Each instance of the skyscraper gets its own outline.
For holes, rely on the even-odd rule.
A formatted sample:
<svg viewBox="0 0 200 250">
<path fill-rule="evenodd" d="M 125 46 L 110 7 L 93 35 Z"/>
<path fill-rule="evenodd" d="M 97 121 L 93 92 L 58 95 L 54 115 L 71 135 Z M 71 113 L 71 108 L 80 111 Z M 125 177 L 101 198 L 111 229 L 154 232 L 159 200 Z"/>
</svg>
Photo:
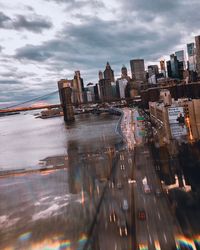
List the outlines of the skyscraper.
<svg viewBox="0 0 200 250">
<path fill-rule="evenodd" d="M 196 70 L 199 78 L 200 76 L 200 36 L 196 36 L 195 38 L 196 48 Z"/>
<path fill-rule="evenodd" d="M 170 57 L 171 66 L 172 78 L 179 78 L 179 66 L 177 58 L 177 56 L 173 54 L 171 54 Z"/>
<path fill-rule="evenodd" d="M 82 77 L 81 79 L 80 71 L 75 71 L 75 73 L 73 81 L 73 87 L 75 95 L 74 98 L 75 100 L 74 101 L 78 103 L 82 103 L 84 98 L 83 99 L 84 85 Z"/>
<path fill-rule="evenodd" d="M 164 76 L 165 77 L 166 77 L 166 73 L 165 60 L 161 60 L 160 63 L 160 68 L 161 72 Z"/>
<path fill-rule="evenodd" d="M 156 75 L 156 77 L 159 73 L 159 70 L 158 65 L 149 65 L 148 68 L 148 72 L 149 76 Z"/>
<path fill-rule="evenodd" d="M 127 85 L 131 80 L 131 79 L 128 75 L 128 73 L 127 68 L 123 65 L 121 69 L 121 78 L 118 78 L 116 82 L 117 96 L 119 98 L 125 98 L 125 90 Z"/>
<path fill-rule="evenodd" d="M 193 43 L 189 43 L 191 44 L 187 44 L 187 51 L 188 55 L 189 69 L 191 71 L 196 71 L 196 61 L 195 48 L 195 44 Z"/>
<path fill-rule="evenodd" d="M 179 78 L 182 79 L 184 78 L 184 71 L 186 67 L 185 66 L 185 59 L 184 50 L 180 50 L 180 51 L 175 52 L 175 54 L 177 58 L 178 62 Z"/>
<path fill-rule="evenodd" d="M 145 73 L 144 60 L 142 59 L 134 59 L 130 61 L 131 71 L 133 80 L 140 81 L 144 82 L 146 80 Z"/>
<path fill-rule="evenodd" d="M 114 73 L 114 71 L 112 70 L 110 65 L 109 62 L 107 62 L 106 67 L 103 75 L 101 71 L 99 71 L 99 80 L 100 96 L 103 101 L 107 101 L 112 99 L 113 97 L 112 92 L 113 94 L 112 88 L 112 84 L 110 84 L 115 82 Z M 103 77 L 104 75 L 104 79 Z"/>
<path fill-rule="evenodd" d="M 103 72 L 101 71 L 99 71 L 99 80 L 102 80 L 103 78 Z"/>
<path fill-rule="evenodd" d="M 180 51 L 175 52 L 175 56 L 176 56 L 178 61 L 180 62 L 184 62 L 185 61 L 184 50 L 180 50 Z"/>
<path fill-rule="evenodd" d="M 128 76 L 127 69 L 124 64 L 121 70 L 121 76 L 122 78 L 126 78 Z"/>
<path fill-rule="evenodd" d="M 168 61 L 166 62 L 167 64 L 167 69 L 168 77 L 171 78 L 172 76 L 171 62 L 172 61 Z"/>
<path fill-rule="evenodd" d="M 107 62 L 106 67 L 106 69 L 104 71 L 104 78 L 106 81 L 112 83 L 110 82 L 115 82 L 114 73 L 114 71 L 112 70 L 110 65 L 109 62 Z"/>
</svg>

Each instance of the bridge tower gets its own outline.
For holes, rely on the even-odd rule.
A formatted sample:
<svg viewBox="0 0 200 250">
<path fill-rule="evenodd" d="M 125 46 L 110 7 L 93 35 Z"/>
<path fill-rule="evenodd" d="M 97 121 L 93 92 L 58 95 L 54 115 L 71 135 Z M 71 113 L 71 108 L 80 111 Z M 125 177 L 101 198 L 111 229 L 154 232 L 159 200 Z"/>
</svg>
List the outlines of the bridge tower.
<svg viewBox="0 0 200 250">
<path fill-rule="evenodd" d="M 72 89 L 69 82 L 66 80 L 61 80 L 58 82 L 58 86 L 60 98 L 61 103 L 63 110 L 65 123 L 66 122 L 74 121 L 75 120 L 74 116 L 74 112 L 72 102 Z"/>
<path fill-rule="evenodd" d="M 61 89 L 61 94 L 63 103 L 62 104 L 63 109 L 64 117 L 65 122 L 73 121 L 75 120 L 74 116 L 74 112 L 72 102 L 71 100 L 72 90 L 70 87 L 66 87 Z"/>
</svg>

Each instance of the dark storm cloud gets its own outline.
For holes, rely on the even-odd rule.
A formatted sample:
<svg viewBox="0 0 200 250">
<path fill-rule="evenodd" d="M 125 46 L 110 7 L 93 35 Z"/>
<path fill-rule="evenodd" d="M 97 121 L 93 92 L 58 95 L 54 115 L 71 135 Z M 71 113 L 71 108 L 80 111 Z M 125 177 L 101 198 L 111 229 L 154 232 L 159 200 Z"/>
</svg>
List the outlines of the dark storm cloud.
<svg viewBox="0 0 200 250">
<path fill-rule="evenodd" d="M 6 29 L 25 30 L 37 33 L 41 33 L 44 29 L 49 29 L 52 27 L 52 23 L 50 21 L 43 17 L 35 14 L 28 17 L 28 18 L 22 15 L 18 15 L 13 18 L 8 17 L 8 16 L 1 12 L 0 13 L 0 28 L 5 29 Z"/>
</svg>

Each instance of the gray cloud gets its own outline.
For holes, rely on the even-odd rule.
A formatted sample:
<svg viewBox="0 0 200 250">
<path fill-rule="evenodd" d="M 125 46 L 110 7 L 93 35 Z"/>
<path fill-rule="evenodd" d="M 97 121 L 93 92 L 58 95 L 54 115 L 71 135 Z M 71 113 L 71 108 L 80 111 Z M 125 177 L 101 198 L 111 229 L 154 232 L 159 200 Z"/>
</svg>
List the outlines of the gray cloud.
<svg viewBox="0 0 200 250">
<path fill-rule="evenodd" d="M 46 60 L 52 56 L 52 51 L 48 51 L 42 48 L 42 46 L 40 46 L 26 45 L 26 46 L 17 50 L 16 58 L 19 59 L 27 59 L 33 61 L 37 61 L 41 62 Z"/>
<path fill-rule="evenodd" d="M 15 58 L 22 60 L 23 59 L 33 61 L 44 62 L 48 59 L 48 66 L 49 70 L 55 70 L 74 69 L 79 68 L 84 70 L 96 67 L 96 73 L 103 66 L 108 59 L 115 65 L 121 65 L 123 63 L 128 63 L 131 58 L 141 57 L 150 60 L 155 60 L 160 56 L 162 56 L 163 51 L 169 49 L 175 43 L 181 42 L 176 30 L 169 30 L 163 33 L 159 30 L 146 28 L 143 26 L 130 26 L 129 22 L 115 21 L 107 21 L 96 18 L 82 18 L 82 24 L 77 24 L 67 23 L 62 31 L 58 34 L 58 38 L 49 41 L 37 46 L 28 45 L 17 50 L 16 53 Z"/>
<path fill-rule="evenodd" d="M 55 2 L 59 4 L 61 3 L 65 5 L 65 8 L 68 10 L 74 9 L 78 9 L 84 7 L 88 7 L 88 6 L 94 9 L 99 8 L 103 8 L 105 7 L 104 3 L 100 0 L 47 0 L 45 1 L 50 1 Z"/>
<path fill-rule="evenodd" d="M 21 72 L 17 71 L 17 68 L 13 70 L 13 69 L 9 67 L 9 71 L 1 73 L 1 77 L 4 77 L 16 79 L 21 79 L 33 77 L 37 75 L 36 73 L 32 72 Z M 0 83 L 1 85 L 1 81 L 0 79 Z M 9 80 L 8 78 L 7 80 Z"/>
<path fill-rule="evenodd" d="M 85 83 L 92 81 L 97 82 L 98 69 L 104 69 L 106 61 L 110 61 L 116 75 L 120 73 L 120 68 L 122 64 L 129 66 L 129 60 L 133 58 L 143 58 L 147 61 L 156 62 L 160 57 L 173 53 L 176 48 L 184 43 L 186 38 L 191 37 L 191 42 L 194 41 L 194 35 L 200 33 L 200 17 L 199 12 L 200 4 L 199 0 L 122 0 L 115 0 L 119 3 L 113 6 L 110 2 L 111 9 L 106 8 L 101 0 L 94 1 L 90 0 L 39 0 L 46 3 L 47 8 L 50 1 L 59 4 L 66 13 L 67 18 L 62 30 L 58 30 L 54 38 L 37 45 L 28 44 L 16 50 L 13 59 L 9 57 L 9 61 L 13 60 L 13 64 L 32 64 L 37 65 L 39 74 L 34 76 L 26 76 L 30 80 L 29 87 L 34 92 L 30 95 L 37 95 L 34 85 L 36 83 L 45 90 L 47 85 L 41 82 L 41 78 L 48 82 L 51 89 L 56 88 L 56 80 L 60 77 L 73 77 L 73 70 L 80 69 L 85 80 Z M 32 21 L 40 21 L 40 18 L 26 18 L 22 16 L 16 16 L 12 19 L 1 12 L 0 15 L 0 27 L 16 29 L 27 29 L 36 32 L 42 32 L 33 29 L 29 22 L 33 22 L 33 27 L 38 25 Z M 15 73 L 17 74 L 10 77 L 24 80 L 24 87 L 26 83 L 23 74 Z M 81 9 L 87 7 L 87 14 Z M 24 93 L 28 89 L 19 89 Z M 1 62 L 7 64 L 10 62 L 3 61 Z M 67 75 L 62 74 L 67 71 Z M 19 98 L 24 98 L 21 94 Z M 29 13 L 33 14 L 30 9 Z"/>
<path fill-rule="evenodd" d="M 37 33 L 41 33 L 44 29 L 49 29 L 52 27 L 52 23 L 46 18 L 43 17 L 35 14 L 28 17 L 28 18 L 22 15 L 18 15 L 12 19 L 4 14 L 5 13 L 0 12 L 0 28 L 5 29 L 6 29 L 25 30 Z"/>
<path fill-rule="evenodd" d="M 18 30 L 24 29 L 29 30 L 33 32 L 39 33 L 43 31 L 42 30 L 46 29 L 50 29 L 52 27 L 52 23 L 49 21 L 41 17 L 41 16 L 36 15 L 35 14 L 33 18 L 28 19 L 25 17 L 21 15 L 18 15 L 14 22 L 13 21 L 13 26 Z"/>
<path fill-rule="evenodd" d="M 122 4 L 123 8 L 125 8 L 129 14 L 133 13 L 137 13 L 137 18 L 144 22 L 148 17 L 153 19 L 158 18 L 163 22 L 163 26 L 169 27 L 172 24 L 171 29 L 176 29 L 178 25 L 180 30 L 177 30 L 178 34 L 182 30 L 184 32 L 193 31 L 198 28 L 199 30 L 199 24 L 200 20 L 199 11 L 200 4 L 199 0 L 170 0 L 164 1 L 166 0 L 124 0 Z"/>
<path fill-rule="evenodd" d="M 3 85 L 1 84 L 5 85 L 9 84 L 9 85 L 13 84 L 17 84 L 21 83 L 17 80 L 1 79 L 0 80 L 0 85 Z"/>
<path fill-rule="evenodd" d="M 127 11 L 133 10 L 138 11 L 143 10 L 141 11 L 154 12 L 154 14 L 158 13 L 159 14 L 163 12 L 167 12 L 172 11 L 172 10 L 177 8 L 181 2 L 183 0 L 175 0 L 177 1 L 171 0 L 166 0 L 168 1 L 162 0 L 147 0 L 149 1 L 143 0 L 124 0 L 122 4 L 126 6 L 127 7 Z"/>
<path fill-rule="evenodd" d="M 0 28 L 1 28 L 5 27 L 3 26 L 7 24 L 6 23 L 10 21 L 11 19 L 2 12 L 0 12 Z"/>
</svg>

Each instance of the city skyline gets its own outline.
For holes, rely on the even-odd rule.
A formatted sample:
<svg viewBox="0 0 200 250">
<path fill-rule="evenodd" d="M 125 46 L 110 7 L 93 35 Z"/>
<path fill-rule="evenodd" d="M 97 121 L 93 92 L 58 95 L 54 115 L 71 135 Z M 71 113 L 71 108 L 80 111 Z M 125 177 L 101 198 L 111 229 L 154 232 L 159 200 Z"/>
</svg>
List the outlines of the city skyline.
<svg viewBox="0 0 200 250">
<path fill-rule="evenodd" d="M 194 13 L 200 5 L 197 1 L 193 1 L 188 4 L 184 1 L 175 3 L 172 1 L 165 3 L 162 1 L 148 1 L 148 4 L 142 1 L 109 1 L 109 4 L 104 1 L 70 1 L 54 0 L 28 1 L 21 4 L 17 1 L 4 4 L 1 0 L 0 3 L 1 10 L 0 17 L 0 31 L 2 35 L 0 41 L 0 56 L 1 60 L 0 69 L 0 102 L 20 101 L 38 95 L 38 92 L 44 94 L 55 89 L 57 80 L 61 78 L 69 78 L 73 74 L 75 70 L 80 70 L 85 82 L 96 82 L 98 78 L 98 71 L 104 67 L 106 61 L 109 61 L 114 71 L 117 79 L 120 73 L 121 66 L 125 64 L 130 75 L 130 71 L 129 60 L 136 58 L 145 59 L 146 65 L 151 64 L 159 63 L 159 59 L 165 58 L 173 52 L 183 49 L 186 50 L 186 44 L 194 41 L 194 36 L 200 34 L 198 26 L 198 14 Z M 186 14 L 189 18 L 182 20 Z M 177 24 L 172 26 L 172 22 Z"/>
</svg>

